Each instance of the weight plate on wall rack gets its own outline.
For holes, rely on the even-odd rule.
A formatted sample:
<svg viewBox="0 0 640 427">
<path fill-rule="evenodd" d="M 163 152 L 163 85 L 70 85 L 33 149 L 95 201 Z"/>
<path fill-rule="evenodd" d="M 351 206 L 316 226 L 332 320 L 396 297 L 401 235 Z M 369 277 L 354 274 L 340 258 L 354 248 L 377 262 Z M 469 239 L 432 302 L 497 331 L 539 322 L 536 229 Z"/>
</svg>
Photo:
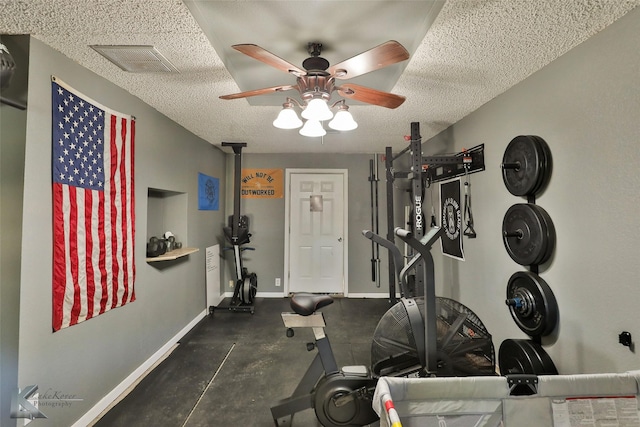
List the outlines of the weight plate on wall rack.
<svg viewBox="0 0 640 427">
<path fill-rule="evenodd" d="M 550 258 L 554 250 L 556 237 L 554 225 L 548 213 L 542 208 L 534 204 L 526 203 L 512 205 L 507 211 L 503 220 L 502 231 L 505 248 L 512 259 L 520 265 L 535 265 L 542 264 Z"/>
<path fill-rule="evenodd" d="M 539 137 L 530 135 L 521 135 L 512 139 L 505 150 L 501 166 L 503 179 L 505 186 L 510 193 L 516 196 L 531 196 L 535 195 L 545 187 L 550 177 L 551 171 L 551 155 L 549 147 L 543 139 Z"/>
<path fill-rule="evenodd" d="M 538 136 L 531 136 L 536 140 L 539 145 L 541 149 L 543 154 L 542 159 L 542 172 L 539 176 L 538 184 L 535 189 L 533 195 L 539 194 L 543 192 L 550 180 L 552 172 L 552 160 L 551 151 L 548 145 L 544 139 Z"/>
<path fill-rule="evenodd" d="M 499 350 L 498 362 L 501 375 L 523 374 L 542 375 L 557 375 L 558 372 L 551 358 L 541 345 L 534 341 L 521 339 L 506 339 L 501 344 Z"/>
<path fill-rule="evenodd" d="M 553 332 L 556 327 L 559 318 L 557 301 L 549 285 L 537 274 L 527 271 L 513 273 L 508 282 L 505 301 L 515 322 L 520 329 L 531 337 L 546 336 Z"/>
</svg>

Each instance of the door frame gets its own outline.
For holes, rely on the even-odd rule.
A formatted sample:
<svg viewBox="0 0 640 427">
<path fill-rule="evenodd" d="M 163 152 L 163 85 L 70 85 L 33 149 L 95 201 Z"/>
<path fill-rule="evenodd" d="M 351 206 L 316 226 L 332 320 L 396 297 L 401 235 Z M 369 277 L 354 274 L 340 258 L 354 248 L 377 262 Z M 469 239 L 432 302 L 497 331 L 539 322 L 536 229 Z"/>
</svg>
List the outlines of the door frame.
<svg viewBox="0 0 640 427">
<path fill-rule="evenodd" d="M 343 293 L 346 298 L 348 295 L 348 169 L 323 169 L 285 168 L 285 215 L 284 238 L 285 251 L 284 256 L 284 265 L 283 296 L 288 296 L 290 287 L 290 235 L 289 231 L 290 227 L 290 203 L 291 191 L 290 187 L 292 174 L 330 174 L 335 175 L 340 173 L 343 177 L 343 275 Z"/>
</svg>

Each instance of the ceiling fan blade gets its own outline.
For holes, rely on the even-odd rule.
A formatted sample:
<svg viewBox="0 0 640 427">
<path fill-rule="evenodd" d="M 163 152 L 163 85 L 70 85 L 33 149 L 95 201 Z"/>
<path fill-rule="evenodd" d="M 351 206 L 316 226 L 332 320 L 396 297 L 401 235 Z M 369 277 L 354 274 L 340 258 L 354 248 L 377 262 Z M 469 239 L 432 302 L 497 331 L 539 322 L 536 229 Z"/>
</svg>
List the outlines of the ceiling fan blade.
<svg viewBox="0 0 640 427">
<path fill-rule="evenodd" d="M 404 102 L 406 98 L 402 96 L 354 84 L 344 84 L 337 88 L 336 89 L 341 96 L 370 104 L 376 105 L 392 109 L 399 107 Z"/>
<path fill-rule="evenodd" d="M 298 85 L 282 85 L 272 87 L 253 90 L 234 94 L 219 96 L 220 99 L 229 100 L 249 97 L 266 94 L 275 92 L 291 90 L 292 89 L 298 89 Z"/>
<path fill-rule="evenodd" d="M 238 44 L 231 47 L 244 54 L 282 71 L 296 75 L 304 75 L 306 72 L 298 67 L 262 48 L 254 44 Z"/>
<path fill-rule="evenodd" d="M 335 65 L 332 66 L 327 70 L 338 79 L 348 79 L 368 73 L 402 61 L 407 60 L 410 56 L 408 51 L 397 41 L 391 40 L 380 45 Z"/>
</svg>

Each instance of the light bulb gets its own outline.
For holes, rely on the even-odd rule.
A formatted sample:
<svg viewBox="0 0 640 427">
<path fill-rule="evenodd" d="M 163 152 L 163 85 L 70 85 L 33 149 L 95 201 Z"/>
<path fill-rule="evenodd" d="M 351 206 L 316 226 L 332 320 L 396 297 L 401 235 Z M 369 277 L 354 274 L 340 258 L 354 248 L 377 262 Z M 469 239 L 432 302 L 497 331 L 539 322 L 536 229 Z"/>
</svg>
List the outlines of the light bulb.
<svg viewBox="0 0 640 427">
<path fill-rule="evenodd" d="M 330 109 L 325 100 L 321 98 L 312 98 L 308 103 L 305 109 L 301 114 L 303 118 L 310 120 L 322 121 L 331 119 L 334 116 Z"/>
<path fill-rule="evenodd" d="M 273 125 L 278 128 L 283 129 L 292 129 L 299 128 L 303 124 L 292 107 L 284 107 L 280 112 L 277 118 L 273 121 Z"/>
<path fill-rule="evenodd" d="M 328 123 L 329 127 L 335 130 L 342 131 L 348 131 L 356 129 L 358 125 L 354 120 L 350 112 L 346 111 L 348 107 L 343 109 L 341 108 L 336 114 L 333 120 Z"/>
<path fill-rule="evenodd" d="M 315 120 L 308 120 L 305 124 L 300 130 L 299 133 L 304 136 L 311 137 L 318 137 L 326 135 L 326 132 L 319 121 Z"/>
</svg>

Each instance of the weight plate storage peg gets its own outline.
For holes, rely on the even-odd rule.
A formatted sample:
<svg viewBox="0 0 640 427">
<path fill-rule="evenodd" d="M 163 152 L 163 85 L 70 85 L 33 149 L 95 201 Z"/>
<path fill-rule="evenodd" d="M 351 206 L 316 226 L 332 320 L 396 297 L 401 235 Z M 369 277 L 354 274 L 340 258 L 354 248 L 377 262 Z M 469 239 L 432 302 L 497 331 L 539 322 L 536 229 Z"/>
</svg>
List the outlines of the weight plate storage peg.
<svg viewBox="0 0 640 427">
<path fill-rule="evenodd" d="M 501 165 L 504 184 L 509 192 L 516 196 L 533 196 L 540 192 L 547 184 L 551 174 L 551 154 L 547 144 L 541 137 L 530 135 L 522 135 L 514 138 L 508 145 L 503 156 L 503 160 Z"/>
<path fill-rule="evenodd" d="M 503 220 L 502 228 L 504 245 L 510 257 L 517 263 L 521 265 L 537 265 L 546 262 L 551 256 L 554 250 L 556 237 L 554 225 L 549 215 L 543 208 L 531 203 L 520 203 L 512 206 L 508 209 Z"/>
<path fill-rule="evenodd" d="M 558 372 L 551 358 L 541 345 L 534 341 L 521 339 L 505 339 L 500 346 L 498 358 L 500 373 L 502 375 L 524 374 L 539 375 L 557 375 Z"/>
<path fill-rule="evenodd" d="M 540 277 L 536 274 L 528 271 L 514 273 L 508 281 L 506 296 L 506 303 L 515 322 L 520 329 L 531 337 L 546 336 L 552 333 L 556 326 L 559 318 L 557 301 L 549 285 Z"/>
</svg>

